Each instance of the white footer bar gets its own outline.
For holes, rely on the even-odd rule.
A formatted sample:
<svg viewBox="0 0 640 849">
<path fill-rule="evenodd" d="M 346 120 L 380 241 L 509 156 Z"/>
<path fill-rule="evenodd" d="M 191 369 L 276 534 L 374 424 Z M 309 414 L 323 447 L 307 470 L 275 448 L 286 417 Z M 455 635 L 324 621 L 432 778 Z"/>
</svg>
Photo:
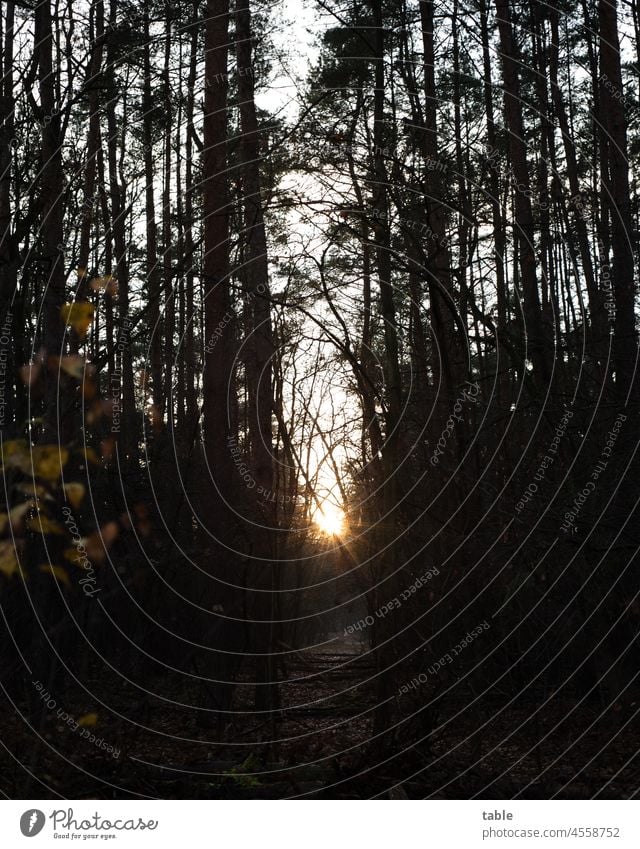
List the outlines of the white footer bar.
<svg viewBox="0 0 640 849">
<path fill-rule="evenodd" d="M 405 846 L 414 849 L 472 849 L 476 847 L 575 847 L 579 849 L 606 845 L 612 849 L 640 848 L 640 803 L 633 801 L 308 801 L 181 801 L 1 801 L 0 806 L 0 845 L 5 849 L 75 845 L 112 845 L 118 849 L 150 846 L 177 849 L 211 849 L 237 847 L 249 849 L 388 849 Z"/>
</svg>

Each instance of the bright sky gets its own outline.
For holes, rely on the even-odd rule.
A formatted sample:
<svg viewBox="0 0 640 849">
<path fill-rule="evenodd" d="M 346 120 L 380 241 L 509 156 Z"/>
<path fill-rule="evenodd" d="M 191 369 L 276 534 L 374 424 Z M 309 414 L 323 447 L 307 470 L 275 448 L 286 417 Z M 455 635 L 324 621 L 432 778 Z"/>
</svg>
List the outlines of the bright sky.
<svg viewBox="0 0 640 849">
<path fill-rule="evenodd" d="M 271 36 L 274 45 L 275 57 L 273 65 L 274 77 L 268 88 L 261 90 L 256 98 L 257 106 L 272 111 L 283 109 L 291 118 L 297 111 L 297 92 L 306 77 L 309 67 L 317 58 L 318 52 L 314 45 L 317 36 L 318 26 L 314 3 L 307 0 L 303 7 L 303 0 L 279 0 L 270 10 L 272 25 L 284 23 L 284 26 L 272 27 Z"/>
</svg>

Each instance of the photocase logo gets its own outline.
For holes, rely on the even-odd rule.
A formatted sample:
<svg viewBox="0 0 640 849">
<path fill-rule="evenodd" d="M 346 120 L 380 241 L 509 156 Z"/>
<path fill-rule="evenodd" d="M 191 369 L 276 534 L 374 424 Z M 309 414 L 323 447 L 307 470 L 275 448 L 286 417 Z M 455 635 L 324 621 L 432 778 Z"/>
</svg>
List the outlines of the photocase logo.
<svg viewBox="0 0 640 849">
<path fill-rule="evenodd" d="M 23 835 L 27 837 L 32 837 L 37 835 L 42 829 L 45 823 L 45 815 L 41 810 L 35 809 L 31 809 L 24 812 L 20 820 L 20 828 Z"/>
</svg>

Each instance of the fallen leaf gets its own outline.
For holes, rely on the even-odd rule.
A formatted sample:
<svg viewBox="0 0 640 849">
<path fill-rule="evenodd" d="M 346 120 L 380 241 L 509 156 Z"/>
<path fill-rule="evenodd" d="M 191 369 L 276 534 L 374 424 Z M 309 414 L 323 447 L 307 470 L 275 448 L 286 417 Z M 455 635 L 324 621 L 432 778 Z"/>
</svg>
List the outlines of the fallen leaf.
<svg viewBox="0 0 640 849">
<path fill-rule="evenodd" d="M 12 542 L 0 542 L 0 571 L 8 577 L 9 577 L 18 571 L 18 563 L 15 549 Z"/>
<path fill-rule="evenodd" d="M 77 721 L 78 725 L 84 727 L 92 727 L 96 725 L 98 720 L 98 714 L 93 712 L 84 715 L 80 717 Z"/>
</svg>

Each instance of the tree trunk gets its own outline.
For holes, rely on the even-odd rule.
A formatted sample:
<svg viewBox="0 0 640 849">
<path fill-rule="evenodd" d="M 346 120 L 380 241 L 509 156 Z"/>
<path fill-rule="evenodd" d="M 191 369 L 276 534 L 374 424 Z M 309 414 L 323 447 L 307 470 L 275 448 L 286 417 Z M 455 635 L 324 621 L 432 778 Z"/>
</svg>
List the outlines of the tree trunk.
<svg viewBox="0 0 640 849">
<path fill-rule="evenodd" d="M 109 184 L 111 197 L 111 224 L 114 247 L 114 262 L 118 284 L 119 326 L 116 333 L 116 357 L 120 355 L 112 379 L 112 391 L 121 398 L 121 414 L 118 438 L 122 460 L 127 463 L 131 461 L 137 448 L 137 430 L 131 344 L 131 332 L 132 326 L 129 314 L 129 271 L 127 254 L 125 193 L 120 181 L 118 168 L 119 136 L 114 99 L 110 98 L 107 103 L 108 153 Z M 111 69 L 112 83 L 114 87 L 113 71 L 115 60 L 114 45 L 112 39 L 107 50 L 107 67 Z M 117 14 L 117 0 L 111 0 L 110 9 L 111 39 L 116 28 Z"/>
<path fill-rule="evenodd" d="M 255 105 L 251 42 L 252 34 L 249 0 L 236 0 L 236 55 L 241 137 L 240 141 L 245 253 L 242 274 L 246 289 L 248 325 L 246 368 L 249 408 L 249 440 L 252 465 L 258 491 L 263 493 L 261 526 L 254 527 L 255 540 L 254 551 L 258 558 L 250 571 L 256 573 L 258 591 L 253 606 L 256 619 L 268 624 L 254 628 L 256 633 L 256 708 L 262 710 L 277 708 L 277 672 L 273 656 L 275 648 L 275 625 L 274 621 L 276 578 L 273 547 L 275 542 L 270 529 L 275 523 L 274 500 L 272 494 L 274 484 L 272 418 L 273 403 L 272 382 L 272 362 L 274 351 L 269 292 L 267 248 L 261 193 L 260 164 L 260 138 Z"/>
<path fill-rule="evenodd" d="M 43 344 L 49 358 L 62 356 L 64 347 L 64 326 L 60 311 L 65 299 L 63 211 L 64 185 L 63 181 L 61 116 L 56 98 L 56 83 L 53 65 L 53 38 L 50 0 L 46 0 L 37 6 L 35 14 L 35 42 L 38 55 L 40 99 L 42 130 L 42 144 L 40 188 L 42 223 L 40 231 L 47 278 L 45 282 Z M 66 440 L 65 434 L 61 433 L 62 425 L 58 418 L 59 400 L 58 369 L 46 371 L 45 384 L 45 409 L 43 438 L 48 441 Z"/>
<path fill-rule="evenodd" d="M 13 67 L 14 51 L 14 2 L 7 2 L 4 32 L 2 26 L 2 11 L 0 11 L 0 43 L 4 46 L 3 81 L 0 86 L 0 327 L 9 329 L 8 335 L 12 340 L 11 345 L 0 343 L 4 357 L 0 362 L 0 385 L 2 392 L 0 407 L 0 433 L 7 434 L 15 419 L 20 423 L 24 410 L 25 393 L 21 381 L 16 380 L 16 368 L 23 363 L 23 334 L 24 318 L 21 298 L 17 296 L 17 268 L 16 221 L 18 210 L 11 203 L 12 157 L 15 129 L 14 112 L 15 108 Z"/>
<path fill-rule="evenodd" d="M 145 182 L 146 248 L 146 268 L 149 314 L 151 382 L 152 397 L 157 416 L 162 417 L 164 394 L 163 395 L 162 351 L 163 329 L 160 318 L 161 294 L 160 266 L 158 262 L 158 232 L 155 209 L 154 180 L 155 176 L 153 144 L 154 140 L 152 98 L 151 65 L 151 47 L 149 13 L 149 4 L 147 0 L 144 12 L 144 73 L 142 99 Z"/>
<path fill-rule="evenodd" d="M 559 17 L 557 9 L 550 9 L 551 41 L 549 68 L 553 107 L 561 134 L 567 166 L 567 175 L 571 196 L 571 204 L 577 243 L 589 301 L 590 333 L 593 354 L 598 362 L 605 354 L 608 335 L 607 328 L 607 320 L 602 294 L 598 289 L 595 277 L 587 227 L 588 211 L 585 207 L 579 181 L 576 150 L 565 107 L 563 95 L 558 80 L 559 48 Z"/>
<path fill-rule="evenodd" d="M 163 75 L 164 97 L 164 119 L 165 123 L 164 140 L 164 169 L 162 207 L 162 235 L 164 306 L 164 405 L 161 409 L 161 413 L 165 411 L 170 432 L 173 432 L 173 368 L 175 319 L 176 305 L 173 290 L 173 276 L 172 261 L 173 255 L 171 221 L 171 187 L 172 165 L 171 137 L 172 121 L 172 107 L 169 68 L 171 59 L 171 23 L 172 9 L 169 3 L 165 3 L 165 49 Z"/>
<path fill-rule="evenodd" d="M 500 54 L 503 68 L 505 121 L 508 132 L 510 156 L 515 180 L 515 225 L 518 238 L 520 271 L 523 294 L 523 309 L 528 352 L 532 365 L 534 382 L 541 389 L 547 384 L 550 374 L 547 342 L 543 326 L 537 277 L 534 235 L 534 221 L 531 200 L 531 191 L 527 160 L 521 94 L 518 72 L 520 60 L 514 39 L 509 0 L 496 0 L 496 8 L 500 38 Z"/>
<path fill-rule="evenodd" d="M 101 71 L 104 27 L 104 0 L 94 0 L 91 10 L 91 16 L 94 30 L 88 76 L 89 96 L 89 124 L 87 142 L 86 164 L 85 169 L 79 257 L 77 273 L 78 279 L 77 300 L 88 300 L 90 293 L 88 285 L 91 276 L 89 266 L 91 232 L 94 221 L 96 176 L 98 151 L 100 146 L 100 118 L 99 105 L 100 83 L 99 76 Z"/>
<path fill-rule="evenodd" d="M 230 397 L 235 390 L 232 368 L 233 337 L 229 288 L 229 220 L 230 210 L 227 166 L 227 68 L 229 29 L 229 0 L 207 0 L 206 8 L 203 176 L 202 180 L 204 213 L 204 261 L 203 265 L 205 337 L 203 422 L 206 452 L 213 493 L 206 505 L 210 529 L 221 543 L 232 534 L 235 523 L 230 517 L 227 505 L 231 495 L 232 473 L 228 441 L 231 434 L 228 417 Z"/>
<path fill-rule="evenodd" d="M 634 302 L 635 294 L 633 240 L 627 150 L 627 131 L 624 107 L 617 18 L 617 0 L 599 0 L 600 42 L 600 87 L 599 98 L 601 134 L 601 143 L 606 153 L 606 167 L 601 175 L 603 208 L 608 211 L 613 259 L 612 268 L 613 292 L 615 303 L 614 361 L 616 374 L 616 385 L 620 399 L 626 399 L 630 394 L 635 397 L 637 344 L 635 326 Z"/>
</svg>

